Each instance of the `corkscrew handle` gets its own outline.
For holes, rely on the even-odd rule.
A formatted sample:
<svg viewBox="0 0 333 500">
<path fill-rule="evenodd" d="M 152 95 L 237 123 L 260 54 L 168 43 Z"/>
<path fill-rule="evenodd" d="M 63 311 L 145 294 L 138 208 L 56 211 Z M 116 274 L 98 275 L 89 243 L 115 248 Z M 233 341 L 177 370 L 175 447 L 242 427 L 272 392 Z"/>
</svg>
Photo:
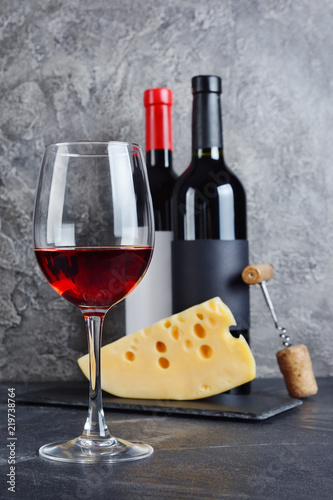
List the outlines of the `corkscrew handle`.
<svg viewBox="0 0 333 500">
<path fill-rule="evenodd" d="M 242 273 L 242 278 L 245 283 L 249 285 L 252 285 L 260 283 L 264 281 L 269 281 L 274 275 L 274 271 L 272 266 L 267 263 L 263 263 L 265 264 L 252 265 L 246 266 Z"/>
</svg>

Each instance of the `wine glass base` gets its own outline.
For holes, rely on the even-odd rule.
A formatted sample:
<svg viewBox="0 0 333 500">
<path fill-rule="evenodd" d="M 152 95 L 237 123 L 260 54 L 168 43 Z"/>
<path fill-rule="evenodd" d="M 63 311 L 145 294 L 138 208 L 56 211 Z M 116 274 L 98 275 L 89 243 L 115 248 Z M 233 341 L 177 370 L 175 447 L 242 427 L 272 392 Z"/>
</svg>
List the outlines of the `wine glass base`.
<svg viewBox="0 0 333 500">
<path fill-rule="evenodd" d="M 46 459 L 63 462 L 80 463 L 94 464 L 95 463 L 117 463 L 142 459 L 150 456 L 153 452 L 153 448 L 148 444 L 131 443 L 124 440 L 111 437 L 102 441 L 98 440 L 92 440 L 81 436 L 77 438 L 64 443 L 58 442 L 47 444 L 43 446 L 39 449 L 39 456 Z"/>
</svg>

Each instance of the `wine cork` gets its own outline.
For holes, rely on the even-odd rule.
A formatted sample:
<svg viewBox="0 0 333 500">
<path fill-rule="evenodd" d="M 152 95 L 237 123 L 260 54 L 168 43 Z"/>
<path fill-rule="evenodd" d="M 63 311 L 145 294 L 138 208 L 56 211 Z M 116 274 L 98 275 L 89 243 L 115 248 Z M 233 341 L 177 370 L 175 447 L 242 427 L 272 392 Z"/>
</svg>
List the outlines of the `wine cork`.
<svg viewBox="0 0 333 500">
<path fill-rule="evenodd" d="M 263 281 L 268 281 L 273 277 L 274 273 L 273 267 L 267 263 L 263 263 L 265 264 L 250 265 L 245 268 L 242 273 L 242 278 L 245 283 L 249 285 L 252 285 L 260 283 Z"/>
<path fill-rule="evenodd" d="M 281 350 L 276 354 L 281 373 L 283 374 L 288 392 L 291 397 L 301 398 L 310 396 L 315 394 L 318 392 L 318 388 L 312 368 L 312 364 L 309 352 L 305 345 L 297 345 L 295 346 L 291 346 Z"/>
</svg>

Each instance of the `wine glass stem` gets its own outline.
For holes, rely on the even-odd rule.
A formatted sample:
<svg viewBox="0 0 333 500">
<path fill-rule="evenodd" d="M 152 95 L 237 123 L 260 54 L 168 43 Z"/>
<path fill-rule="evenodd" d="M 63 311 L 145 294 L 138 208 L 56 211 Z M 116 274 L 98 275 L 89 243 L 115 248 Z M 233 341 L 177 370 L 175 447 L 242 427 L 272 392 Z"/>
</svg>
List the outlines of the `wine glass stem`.
<svg viewBox="0 0 333 500">
<path fill-rule="evenodd" d="M 101 347 L 102 331 L 104 316 L 94 315 L 88 315 L 84 315 L 86 323 L 88 339 L 89 359 L 89 371 L 90 375 L 89 388 L 89 407 L 87 419 L 84 428 L 83 437 L 93 440 L 101 440 L 108 439 L 111 437 L 106 423 L 102 403 L 101 374 L 100 372 L 101 364 L 100 360 L 101 352 Z"/>
</svg>

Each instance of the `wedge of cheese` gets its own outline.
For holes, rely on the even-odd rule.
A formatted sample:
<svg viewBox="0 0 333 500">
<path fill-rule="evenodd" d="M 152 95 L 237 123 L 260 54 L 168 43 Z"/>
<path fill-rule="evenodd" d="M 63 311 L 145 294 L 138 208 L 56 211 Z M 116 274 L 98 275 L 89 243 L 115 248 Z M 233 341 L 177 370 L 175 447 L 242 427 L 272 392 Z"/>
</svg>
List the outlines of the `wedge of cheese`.
<svg viewBox="0 0 333 500">
<path fill-rule="evenodd" d="M 101 379 L 102 389 L 114 395 L 126 398 L 189 400 L 207 397 L 229 390 L 253 379 L 256 373 L 255 360 L 245 339 L 241 336 L 237 339 L 230 334 L 229 327 L 236 324 L 232 313 L 219 297 L 208 301 L 162 320 L 151 326 L 124 337 L 102 348 L 101 357 Z M 78 363 L 85 376 L 89 377 L 88 354 L 78 359 Z"/>
</svg>

